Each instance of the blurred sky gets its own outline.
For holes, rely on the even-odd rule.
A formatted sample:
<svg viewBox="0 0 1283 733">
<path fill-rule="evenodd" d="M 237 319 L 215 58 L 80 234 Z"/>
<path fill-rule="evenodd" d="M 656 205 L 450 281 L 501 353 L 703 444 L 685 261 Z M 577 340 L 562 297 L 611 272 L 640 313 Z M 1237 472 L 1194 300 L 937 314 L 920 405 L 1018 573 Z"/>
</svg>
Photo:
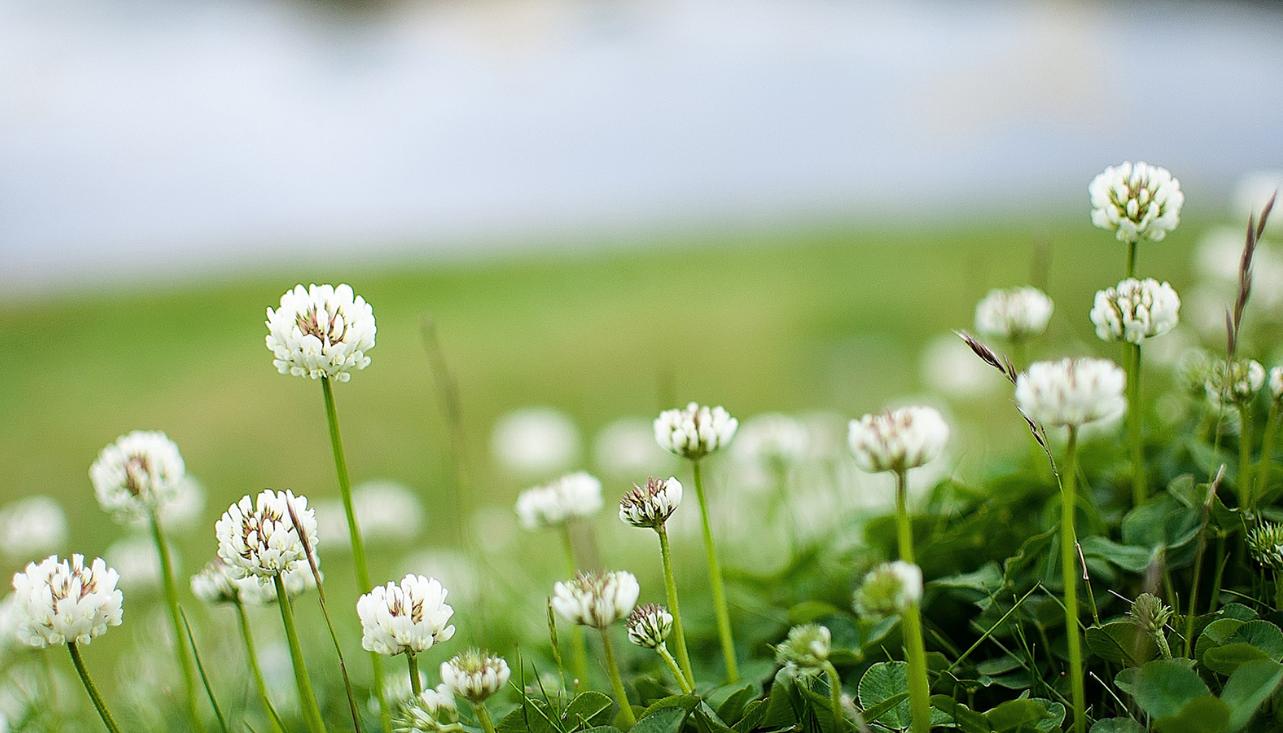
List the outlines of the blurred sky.
<svg viewBox="0 0 1283 733">
<path fill-rule="evenodd" d="M 128 0 L 110 3 L 0 1 L 0 291 L 11 297 L 93 283 L 207 273 L 332 258 L 468 255 L 561 240 L 592 247 L 616 234 L 691 227 L 753 227 L 825 217 L 859 218 L 883 227 L 958 217 L 1085 213 L 1086 183 L 1104 165 L 1135 157 L 1165 164 L 1182 179 L 1192 205 L 1223 199 L 1238 173 L 1283 164 L 1283 14 L 1276 5 L 1236 3 L 1061 3 L 648 0 L 533 2 L 403 2 L 355 13 L 331 4 L 277 0 Z"/>
</svg>

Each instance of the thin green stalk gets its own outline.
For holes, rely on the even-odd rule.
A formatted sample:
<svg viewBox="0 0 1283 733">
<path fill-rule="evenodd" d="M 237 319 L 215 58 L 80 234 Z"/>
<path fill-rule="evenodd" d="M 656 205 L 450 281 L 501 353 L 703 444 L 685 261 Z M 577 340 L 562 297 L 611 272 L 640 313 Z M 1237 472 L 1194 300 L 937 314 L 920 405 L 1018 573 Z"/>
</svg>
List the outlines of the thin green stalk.
<svg viewBox="0 0 1283 733">
<path fill-rule="evenodd" d="M 1226 551 L 1226 535 L 1218 530 L 1216 551 L 1217 557 L 1212 584 L 1212 592 L 1208 610 L 1210 612 L 1214 612 L 1218 610 L 1219 606 L 1219 598 L 1222 580 L 1224 572 L 1228 559 Z"/>
<path fill-rule="evenodd" d="M 412 692 L 416 697 L 422 693 L 422 683 L 419 674 L 416 654 L 411 653 L 406 654 Z"/>
<path fill-rule="evenodd" d="M 678 599 L 678 593 L 672 563 L 670 543 L 665 525 L 661 524 L 655 528 L 659 538 L 667 602 L 673 618 L 673 629 L 672 636 L 676 650 L 677 659 L 688 686 L 693 688 L 695 684 L 692 665 L 689 657 Z"/>
<path fill-rule="evenodd" d="M 180 613 L 185 630 L 187 640 L 190 644 L 193 652 L 194 661 L 202 683 L 216 718 L 223 733 L 228 733 L 228 728 L 224 717 L 218 704 L 198 650 L 190 624 L 185 614 L 180 607 Z"/>
<path fill-rule="evenodd" d="M 106 728 L 113 733 L 120 733 L 119 729 L 91 678 L 82 660 L 77 644 L 69 641 L 68 647 L 73 664 L 93 704 Z"/>
<path fill-rule="evenodd" d="M 333 391 L 328 376 L 321 379 L 330 439 L 340 491 L 348 528 L 358 589 L 366 589 L 371 587 L 365 550 L 353 504 L 350 477 L 344 452 Z M 387 733 L 391 732 L 391 712 L 387 703 L 381 656 L 371 651 L 370 656 L 373 673 L 373 684 L 379 704 L 382 728 Z"/>
<path fill-rule="evenodd" d="M 184 638 L 178 605 L 178 595 L 170 553 L 156 511 L 152 510 L 149 517 L 154 543 L 157 549 L 161 565 L 161 571 L 166 604 L 172 627 L 174 643 L 185 684 L 185 699 L 189 717 L 195 730 L 203 731 L 197 699 L 195 673 L 190 652 Z"/>
<path fill-rule="evenodd" d="M 546 611 L 546 621 L 549 634 L 550 645 L 550 649 L 553 660 L 558 672 L 558 676 L 562 689 L 566 689 L 566 685 L 564 665 L 560 652 L 556 621 L 550 597 L 546 597 L 545 609 Z"/>
<path fill-rule="evenodd" d="M 267 688 L 257 657 L 255 645 L 247 614 L 243 605 L 237 600 L 234 604 L 246 650 L 246 657 L 262 703 L 275 730 L 279 733 L 285 733 L 285 727 L 274 707 L 271 703 Z"/>
<path fill-rule="evenodd" d="M 587 647 L 582 628 L 576 625 L 571 628 L 572 662 L 576 688 L 587 685 L 588 665 Z M 562 527 L 561 533 L 571 580 L 579 573 L 570 524 L 566 523 Z"/>
<path fill-rule="evenodd" d="M 668 650 L 666 644 L 662 644 L 657 648 L 657 652 L 677 681 L 680 689 L 686 694 L 692 694 L 693 688 L 678 665 L 672 654 Z"/>
<path fill-rule="evenodd" d="M 1184 647 L 1184 657 L 1190 657 L 1193 649 L 1193 634 L 1195 617 L 1197 612 L 1197 596 L 1202 574 L 1206 544 L 1206 539 L 1204 535 L 1205 528 L 1200 530 L 1192 572 L 1192 577 L 1185 616 Z"/>
<path fill-rule="evenodd" d="M 291 603 L 282 578 L 278 573 L 273 579 L 277 595 L 278 603 L 285 631 L 295 677 L 301 711 L 311 733 L 325 733 L 326 730 L 305 664 Z"/>
<path fill-rule="evenodd" d="M 1143 406 L 1141 402 L 1141 346 L 1137 344 L 1128 344 L 1129 353 L 1127 383 L 1129 412 L 1128 419 L 1129 442 L 1133 467 L 1132 485 L 1133 489 L 1133 505 L 1138 506 L 1147 499 L 1148 487 L 1143 448 Z"/>
<path fill-rule="evenodd" d="M 700 510 L 710 587 L 720 641 L 725 662 L 727 682 L 733 683 L 739 680 L 738 668 L 723 579 L 716 547 L 711 528 L 708 505 L 704 492 L 701 465 L 699 460 L 692 461 L 695 489 Z"/>
<path fill-rule="evenodd" d="M 1127 278 L 1134 278 L 1136 269 L 1137 257 L 1137 242 L 1128 242 L 1127 269 Z"/>
<path fill-rule="evenodd" d="M 620 717 L 624 723 L 626 728 L 630 728 L 637 722 L 627 696 L 613 646 L 609 634 L 609 629 L 607 627 L 599 629 L 601 635 L 606 664 L 615 697 L 620 707 Z"/>
<path fill-rule="evenodd" d="M 1277 400 L 1271 399 L 1261 443 L 1261 453 L 1255 476 L 1257 483 L 1257 490 L 1252 494 L 1256 497 L 1263 497 L 1269 489 L 1269 483 L 1272 466 L 1273 450 L 1279 418 L 1279 404 Z"/>
<path fill-rule="evenodd" d="M 843 711 L 841 696 L 841 682 L 837 670 L 831 662 L 825 661 L 824 667 L 828 680 L 830 691 L 830 703 L 835 724 L 835 729 L 840 731 L 846 729 L 845 723 L 846 717 Z"/>
<path fill-rule="evenodd" d="M 1250 406 L 1241 404 L 1239 408 L 1240 422 L 1239 449 L 1240 449 L 1238 483 L 1242 507 L 1247 513 L 1254 510 L 1254 497 L 1252 493 L 1251 472 L 1251 436 L 1252 418 Z"/>
<path fill-rule="evenodd" d="M 919 606 L 914 602 L 902 614 L 902 628 L 908 665 L 910 702 L 912 729 L 914 733 L 930 733 L 930 692 L 924 640 Z M 911 523 L 907 505 L 907 472 L 899 469 L 895 472 L 896 484 L 896 520 L 899 555 L 903 562 L 915 564 Z"/>
<path fill-rule="evenodd" d="M 1078 733 L 1085 733 L 1086 727 L 1084 676 L 1078 616 L 1075 523 L 1077 468 L 1077 427 L 1070 426 L 1066 461 L 1067 467 L 1062 485 L 1061 558 L 1069 665 L 1074 718 L 1074 730 Z"/>
<path fill-rule="evenodd" d="M 474 710 L 484 733 L 495 733 L 495 728 L 491 717 L 483 702 L 478 702 L 474 704 Z"/>
</svg>

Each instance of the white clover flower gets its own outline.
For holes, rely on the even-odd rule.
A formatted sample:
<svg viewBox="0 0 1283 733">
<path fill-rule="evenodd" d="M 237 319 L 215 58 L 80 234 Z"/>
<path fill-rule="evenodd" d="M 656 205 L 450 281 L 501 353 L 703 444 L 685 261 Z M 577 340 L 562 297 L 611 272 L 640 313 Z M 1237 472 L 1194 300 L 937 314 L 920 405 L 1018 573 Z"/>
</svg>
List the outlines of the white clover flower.
<svg viewBox="0 0 1283 733">
<path fill-rule="evenodd" d="M 575 422 L 565 413 L 550 407 L 526 407 L 509 412 L 496 421 L 491 434 L 491 449 L 496 462 L 509 473 L 518 476 L 540 478 L 565 470 L 579 459 L 581 437 Z"/>
<path fill-rule="evenodd" d="M 503 658 L 478 649 L 470 649 L 454 657 L 440 666 L 440 676 L 446 688 L 456 695 L 478 704 L 501 690 L 510 678 L 510 669 Z"/>
<path fill-rule="evenodd" d="M 256 577 L 234 578 L 230 569 L 222 559 L 216 556 L 191 578 L 191 588 L 194 596 L 206 603 L 213 605 L 238 602 L 246 605 L 259 606 L 270 605 L 278 601 L 274 585 L 260 583 Z M 315 579 L 309 566 L 304 563 L 282 576 L 287 595 L 293 599 L 315 586 Z M 319 566 L 319 554 L 314 556 Z"/>
<path fill-rule="evenodd" d="M 1185 199 L 1178 182 L 1166 169 L 1141 162 L 1125 162 L 1120 165 L 1108 167 L 1092 181 L 1089 187 L 1093 224 L 1099 228 L 1112 231 L 1119 241 L 1133 243 L 1143 240 L 1160 241 L 1178 226 L 1180 211 Z"/>
<path fill-rule="evenodd" d="M 14 599 L 18 639 L 27 645 L 39 648 L 69 643 L 86 644 L 105 633 L 108 627 L 121 625 L 123 596 L 116 586 L 120 576 L 102 560 L 95 557 L 87 566 L 83 555 L 75 554 L 67 561 L 52 555 L 39 563 L 29 563 L 24 570 L 13 577 Z"/>
<path fill-rule="evenodd" d="M 899 560 L 879 565 L 865 575 L 861 587 L 856 591 L 853 604 L 856 612 L 862 616 L 875 617 L 889 616 L 901 613 L 920 601 L 923 590 L 923 580 L 920 567 Z"/>
<path fill-rule="evenodd" d="M 727 445 L 735 435 L 739 422 L 720 406 L 710 408 L 691 401 L 684 409 L 672 409 L 662 412 L 655 420 L 653 425 L 655 438 L 660 447 L 669 452 L 688 459 L 697 460 Z"/>
<path fill-rule="evenodd" d="M 674 477 L 663 479 L 652 477 L 647 479 L 645 486 L 635 486 L 633 490 L 624 495 L 619 502 L 619 518 L 626 523 L 642 528 L 657 528 L 664 524 L 680 505 L 683 494 L 682 484 Z"/>
<path fill-rule="evenodd" d="M 422 530 L 425 514 L 421 501 L 412 489 L 400 483 L 380 480 L 361 483 L 352 489 L 352 501 L 361 535 L 368 547 L 381 547 L 396 546 L 416 539 Z M 324 536 L 345 536 L 348 532 L 346 512 L 340 499 L 318 500 L 314 506 L 317 515 L 318 531 Z M 350 552 L 350 543 L 334 543 L 331 552 Z"/>
<path fill-rule="evenodd" d="M 790 669 L 801 671 L 817 671 L 824 668 L 831 652 L 831 631 L 826 627 L 815 624 L 806 624 L 793 627 L 789 632 L 785 641 L 776 647 L 777 663 L 784 665 Z"/>
<path fill-rule="evenodd" d="M 1277 402 L 1283 400 L 1283 367 L 1277 366 L 1270 369 L 1268 377 L 1270 392 L 1272 399 Z"/>
<path fill-rule="evenodd" d="M 10 647 L 18 642 L 17 632 L 18 628 L 18 619 L 16 597 L 12 593 L 0 598 L 0 655 L 4 655 Z"/>
<path fill-rule="evenodd" d="M 280 492 L 266 488 L 253 501 L 248 495 L 230 506 L 216 524 L 219 557 L 227 564 L 233 577 L 258 577 L 265 582 L 273 577 L 308 565 L 305 547 L 290 515 L 291 506 L 314 552 L 318 541 L 316 518 L 305 497 L 295 495 L 290 491 Z"/>
<path fill-rule="evenodd" d="M 976 330 L 984 336 L 1018 342 L 1042 335 L 1046 329 L 1054 310 L 1054 303 L 1042 290 L 1029 286 L 991 290 L 976 306 L 974 319 Z"/>
<path fill-rule="evenodd" d="M 924 348 L 919 360 L 919 373 L 925 385 L 933 391 L 955 399 L 969 399 L 993 393 L 1000 389 L 1005 381 L 992 368 L 976 357 L 963 341 L 953 334 L 943 334 L 932 339 Z"/>
<path fill-rule="evenodd" d="M 121 586 L 132 593 L 158 590 L 164 581 L 162 561 L 152 538 L 141 534 L 132 534 L 117 540 L 108 546 L 103 555 L 103 559 L 118 573 Z M 171 560 L 176 567 L 181 564 L 177 551 L 170 545 Z"/>
<path fill-rule="evenodd" d="M 234 580 L 239 588 L 240 601 L 247 606 L 268 606 L 279 602 L 273 583 L 261 582 L 259 578 L 251 576 Z M 288 598 L 293 599 L 316 587 L 316 580 L 307 562 L 299 562 L 292 570 L 280 574 Z M 315 552 L 313 556 L 318 565 L 318 571 L 324 580 L 324 574 L 320 569 L 320 555 Z"/>
<path fill-rule="evenodd" d="M 268 308 L 266 312 L 268 332 L 265 342 L 274 357 L 273 363 L 280 373 L 314 379 L 327 378 L 346 383 L 354 371 L 366 368 L 372 360 L 365 354 L 375 346 L 376 324 L 371 306 L 346 283 L 337 286 L 312 284 L 305 288 L 300 284 L 282 295 L 278 309 Z"/>
<path fill-rule="evenodd" d="M 809 451 L 810 433 L 802 422 L 789 415 L 774 413 L 766 413 L 747 419 L 738 432 L 731 454 L 740 460 L 754 462 L 768 466 L 775 466 L 791 464 L 804 459 Z"/>
<path fill-rule="evenodd" d="M 555 584 L 551 604 L 556 613 L 568 622 L 603 629 L 628 616 L 636 604 L 640 589 L 636 578 L 628 571 L 610 571 L 606 572 L 581 572 L 573 579 Z"/>
<path fill-rule="evenodd" d="M 867 472 L 902 471 L 921 466 L 940 455 L 949 437 L 949 427 L 939 412 L 931 407 L 907 407 L 885 412 L 866 415 L 850 422 L 848 436 L 849 447 L 859 467 Z"/>
<path fill-rule="evenodd" d="M 181 480 L 177 489 L 170 499 L 158 506 L 156 512 L 161 525 L 169 531 L 193 528 L 202 521 L 202 514 L 205 508 L 206 498 L 204 487 L 193 476 L 187 475 Z M 141 530 L 148 529 L 150 517 L 138 513 L 129 518 L 129 526 Z"/>
<path fill-rule="evenodd" d="M 50 497 L 41 495 L 22 498 L 0 508 L 0 556 L 15 557 L 22 555 L 30 556 L 55 551 L 67 540 L 67 522 L 65 514 L 58 503 Z"/>
<path fill-rule="evenodd" d="M 559 526 L 573 519 L 589 517 L 598 512 L 603 506 L 602 489 L 600 480 L 585 472 L 575 472 L 561 477 L 549 483 L 523 491 L 519 496 L 515 506 L 515 511 L 522 526 L 530 530 Z"/>
<path fill-rule="evenodd" d="M 616 477 L 630 477 L 667 469 L 676 462 L 672 455 L 662 450 L 656 445 L 653 435 L 652 421 L 647 418 L 628 417 L 616 420 L 599 429 L 593 440 L 593 454 L 594 464 L 608 475 Z"/>
<path fill-rule="evenodd" d="M 1264 385 L 1266 377 L 1265 369 L 1260 363 L 1250 359 L 1235 360 L 1229 363 L 1223 359 L 1216 359 L 1210 364 L 1205 383 L 1205 394 L 1210 404 L 1215 407 L 1226 407 L 1250 404 Z"/>
<path fill-rule="evenodd" d="M 1115 416 L 1127 408 L 1124 393 L 1126 378 L 1123 370 L 1107 359 L 1079 358 L 1048 362 L 1036 362 L 1017 378 L 1015 397 L 1019 408 L 1027 417 L 1046 426 L 1069 426 L 1076 427 Z"/>
<path fill-rule="evenodd" d="M 122 436 L 102 450 L 90 469 L 90 476 L 99 504 L 104 510 L 120 519 L 128 520 L 143 517 L 176 500 L 178 495 L 185 487 L 185 465 L 177 447 L 164 433 L 153 431 L 135 431 Z"/>
<path fill-rule="evenodd" d="M 231 577 L 227 564 L 216 556 L 191 578 L 190 585 L 192 593 L 197 599 L 212 605 L 239 602 L 240 598 L 240 586 L 245 580 Z"/>
<path fill-rule="evenodd" d="M 1116 286 L 1097 292 L 1090 314 L 1097 336 L 1104 341 L 1124 341 L 1139 345 L 1146 339 L 1165 334 L 1177 325 L 1179 319 L 1180 299 L 1168 282 L 1161 283 L 1151 278 L 1141 280 L 1130 278 L 1119 282 Z"/>
<path fill-rule="evenodd" d="M 453 637 L 456 628 L 449 623 L 454 609 L 445 602 L 447 592 L 437 579 L 408 573 L 398 584 L 392 582 L 374 588 L 368 593 L 361 596 L 356 605 L 363 631 L 362 644 L 365 650 L 386 655 L 417 654 Z"/>
<path fill-rule="evenodd" d="M 657 649 L 664 645 L 672 630 L 674 619 L 670 612 L 663 606 L 655 604 L 645 604 L 634 609 L 627 619 L 626 624 L 628 638 L 630 642 L 638 646 L 651 649 Z"/>
<path fill-rule="evenodd" d="M 394 729 L 395 733 L 446 733 L 454 731 L 462 731 L 453 694 L 448 686 L 443 683 L 435 688 L 428 688 L 404 703 Z"/>
</svg>

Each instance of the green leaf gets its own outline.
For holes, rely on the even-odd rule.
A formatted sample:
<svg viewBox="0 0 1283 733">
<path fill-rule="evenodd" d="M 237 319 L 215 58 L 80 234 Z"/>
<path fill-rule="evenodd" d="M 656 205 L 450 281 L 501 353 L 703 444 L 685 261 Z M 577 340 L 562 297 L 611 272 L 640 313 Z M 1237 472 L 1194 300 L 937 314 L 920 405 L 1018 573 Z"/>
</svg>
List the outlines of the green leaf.
<svg viewBox="0 0 1283 733">
<path fill-rule="evenodd" d="M 587 727 L 605 725 L 611 721 L 615 707 L 615 702 L 611 697 L 597 691 L 586 691 L 576 696 L 567 707 L 561 717 L 562 721 L 572 726 Z"/>
<path fill-rule="evenodd" d="M 1139 573 L 1144 572 L 1153 559 L 1154 553 L 1151 548 L 1134 546 L 1121 544 L 1104 537 L 1096 536 L 1083 538 L 1080 544 L 1085 559 L 1090 560 L 1096 559 L 1116 566 L 1133 573 Z"/>
<path fill-rule="evenodd" d="M 1221 733 L 1227 729 L 1230 713 L 1227 705 L 1209 694 L 1189 701 L 1176 714 L 1156 719 L 1153 727 L 1160 733 Z"/>
<path fill-rule="evenodd" d="M 1201 526 L 1201 514 L 1189 511 L 1169 494 L 1161 494 L 1133 509 L 1124 517 L 1121 528 L 1122 539 L 1125 545 L 1149 547 L 1155 549 L 1173 549 L 1181 547 L 1193 540 Z"/>
<path fill-rule="evenodd" d="M 911 720 L 910 704 L 907 697 L 908 681 L 908 666 L 906 662 L 894 661 L 874 664 L 867 670 L 858 683 L 857 694 L 860 705 L 865 711 L 866 722 L 878 722 L 889 727 L 902 730 L 909 727 Z"/>
<path fill-rule="evenodd" d="M 1276 661 L 1283 660 L 1283 630 L 1274 624 L 1263 620 L 1252 620 L 1241 625 L 1225 643 L 1244 643 L 1249 644 L 1259 649 L 1267 656 Z"/>
<path fill-rule="evenodd" d="M 1131 718 L 1109 718 L 1097 720 L 1090 729 L 1090 733 L 1144 733 L 1145 728 Z"/>
<path fill-rule="evenodd" d="M 735 690 L 722 701 L 716 708 L 718 716 L 722 719 L 728 721 L 735 721 L 739 720 L 746 705 L 760 694 L 756 684 L 748 683 Z M 710 695 L 708 702 L 713 703 L 714 698 Z"/>
<path fill-rule="evenodd" d="M 1051 712 L 1045 703 L 1030 699 L 1018 699 L 1004 702 L 987 711 L 984 715 L 994 730 L 999 732 L 1019 730 L 1031 727 L 1051 716 Z"/>
<path fill-rule="evenodd" d="M 989 562 L 976 571 L 935 579 L 928 582 L 927 587 L 954 590 L 965 590 L 972 591 L 986 597 L 994 594 L 1003 587 L 1003 576 L 999 565 L 995 562 Z"/>
<path fill-rule="evenodd" d="M 1042 698 L 1031 698 L 1034 700 L 1042 703 L 1046 706 L 1047 710 L 1045 717 L 1036 724 L 1034 730 L 1040 733 L 1049 733 L 1062 730 L 1062 725 L 1066 717 L 1067 713 L 1066 707 L 1061 703 Z"/>
<path fill-rule="evenodd" d="M 1139 706 L 1155 720 L 1177 716 L 1185 705 L 1196 698 L 1211 695 L 1208 687 L 1186 661 L 1171 659 L 1150 661 L 1139 668 L 1134 680 L 1133 696 Z"/>
<path fill-rule="evenodd" d="M 1283 680 L 1283 664 L 1270 660 L 1260 660 L 1242 663 L 1231 675 L 1221 692 L 1221 699 L 1229 709 L 1228 731 L 1238 731 L 1247 725 L 1263 703 L 1268 700 Z"/>
<path fill-rule="evenodd" d="M 1238 642 L 1225 644 L 1206 650 L 1202 660 L 1203 665 L 1208 669 L 1221 675 L 1229 675 L 1236 671 L 1240 665 L 1250 662 L 1262 660 L 1273 661 L 1260 649 L 1250 644 Z"/>
<path fill-rule="evenodd" d="M 838 614 L 842 610 L 833 604 L 821 601 L 809 600 L 797 604 L 791 607 L 788 612 L 789 625 L 797 625 L 815 622 L 826 617 Z"/>
<path fill-rule="evenodd" d="M 653 713 L 645 714 L 640 718 L 632 729 L 633 733 L 678 733 L 686 719 L 687 711 L 676 707 L 667 707 Z"/>
<path fill-rule="evenodd" d="M 933 695 L 930 700 L 933 712 L 939 712 L 950 717 L 955 725 L 965 733 L 991 733 L 992 728 L 987 718 L 982 714 L 971 709 L 947 695 Z"/>
<path fill-rule="evenodd" d="M 739 721 L 735 723 L 733 727 L 737 733 L 748 733 L 758 728 L 761 724 L 765 717 L 767 709 L 766 701 L 762 700 L 753 700 L 746 705 Z"/>
<path fill-rule="evenodd" d="M 790 673 L 786 669 L 782 669 L 776 674 L 768 699 L 767 708 L 762 724 L 766 727 L 771 728 L 785 726 L 791 726 L 798 718 L 800 707 L 795 683 Z"/>
<path fill-rule="evenodd" d="M 1092 653 L 1104 660 L 1134 667 L 1152 659 L 1157 655 L 1157 647 L 1153 638 L 1133 622 L 1128 620 L 1117 620 L 1098 626 L 1091 627 L 1086 630 L 1085 639 L 1087 646 Z"/>
<path fill-rule="evenodd" d="M 1196 640 L 1194 652 L 1195 658 L 1201 661 L 1208 650 L 1225 643 L 1245 622 L 1241 620 L 1232 618 L 1222 618 L 1208 624 Z"/>
<path fill-rule="evenodd" d="M 643 717 L 668 708 L 679 708 L 686 714 L 702 701 L 699 696 L 692 694 L 690 695 L 675 695 L 659 699 L 648 706 L 642 714 Z"/>
</svg>

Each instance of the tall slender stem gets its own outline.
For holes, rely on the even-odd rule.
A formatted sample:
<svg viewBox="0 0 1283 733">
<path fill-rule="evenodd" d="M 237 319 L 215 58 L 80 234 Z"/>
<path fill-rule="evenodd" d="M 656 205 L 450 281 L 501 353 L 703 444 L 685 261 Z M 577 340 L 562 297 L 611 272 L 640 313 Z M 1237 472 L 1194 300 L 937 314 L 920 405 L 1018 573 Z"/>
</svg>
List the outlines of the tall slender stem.
<svg viewBox="0 0 1283 733">
<path fill-rule="evenodd" d="M 407 653 L 406 656 L 412 692 L 416 697 L 422 693 L 422 682 L 420 678 L 419 673 L 416 654 L 411 653 Z"/>
<path fill-rule="evenodd" d="M 194 669 L 191 655 L 182 626 L 179 611 L 177 590 L 170 553 L 156 512 L 153 508 L 149 518 L 154 542 L 157 548 L 161 566 L 162 581 L 167 608 L 172 626 L 174 643 L 184 680 L 188 713 L 195 731 L 203 731 L 197 699 L 197 692 Z"/>
<path fill-rule="evenodd" d="M 257 657 L 255 645 L 247 614 L 243 605 L 238 601 L 234 604 L 246 650 L 246 657 L 249 666 L 262 703 L 275 730 L 279 733 L 285 733 L 285 727 L 274 707 L 271 703 L 267 687 Z"/>
<path fill-rule="evenodd" d="M 68 647 L 73 664 L 94 706 L 107 729 L 113 733 L 119 733 L 119 729 L 91 678 L 82 660 L 77 644 L 69 641 Z"/>
<path fill-rule="evenodd" d="M 1074 721 L 1074 730 L 1078 733 L 1086 733 L 1084 678 L 1078 617 L 1076 545 L 1075 522 L 1077 466 L 1077 427 L 1071 426 L 1069 432 L 1065 473 L 1062 485 L 1061 550 L 1061 558 L 1066 630 Z"/>
<path fill-rule="evenodd" d="M 678 682 L 679 687 L 685 695 L 693 692 L 693 688 L 684 675 L 683 671 L 679 667 L 676 661 L 668 650 L 666 644 L 661 644 L 656 650 L 663 661 Z"/>
<path fill-rule="evenodd" d="M 1132 278 L 1135 276 L 1137 257 L 1137 242 L 1133 241 L 1128 243 L 1128 248 L 1127 269 L 1126 274 L 1127 278 Z"/>
<path fill-rule="evenodd" d="M 840 731 L 846 729 L 845 722 L 846 717 L 843 711 L 841 696 L 841 681 L 836 669 L 831 662 L 825 661 L 824 666 L 829 684 L 830 692 L 830 703 L 835 723 L 835 729 Z"/>
<path fill-rule="evenodd" d="M 495 733 L 495 728 L 491 717 L 483 702 L 477 702 L 473 704 L 476 715 L 484 733 Z"/>
<path fill-rule="evenodd" d="M 661 524 L 655 528 L 659 538 L 667 602 L 673 618 L 673 631 L 672 636 L 676 650 L 676 657 L 688 686 L 693 688 L 695 683 L 693 669 L 688 652 L 678 598 L 678 593 L 672 563 L 670 543 L 665 525 Z"/>
<path fill-rule="evenodd" d="M 1257 489 L 1253 492 L 1253 496 L 1258 498 L 1264 496 L 1268 490 L 1273 458 L 1273 450 L 1279 418 L 1279 401 L 1272 398 L 1270 403 L 1265 426 L 1262 436 L 1261 453 L 1257 469 L 1254 477 L 1257 483 Z"/>
<path fill-rule="evenodd" d="M 352 499 L 351 482 L 342 442 L 333 390 L 328 377 L 322 377 L 321 381 L 331 444 L 342 501 L 346 518 L 353 555 L 355 572 L 358 588 L 363 589 L 371 587 L 364 545 Z M 381 656 L 371 651 L 370 656 L 373 673 L 373 684 L 379 704 L 382 728 L 387 733 L 391 732 L 391 712 L 387 703 Z"/>
<path fill-rule="evenodd" d="M 1139 506 L 1147 498 L 1148 488 L 1143 449 L 1143 406 L 1141 402 L 1141 345 L 1128 343 L 1129 356 L 1127 360 L 1128 370 L 1128 405 L 1129 409 L 1128 420 L 1129 439 L 1133 468 L 1132 483 L 1133 489 L 1133 506 Z"/>
<path fill-rule="evenodd" d="M 701 463 L 696 459 L 692 462 L 695 488 L 701 515 L 703 537 L 706 553 L 710 587 L 720 641 L 725 662 L 727 682 L 732 683 L 738 681 L 739 676 L 735 650 L 725 593 L 724 584 L 716 547 L 711 528 L 708 505 L 703 486 Z"/>
<path fill-rule="evenodd" d="M 278 574 L 273 579 L 277 595 L 278 603 L 285 631 L 295 677 L 300 707 L 309 729 L 313 733 L 325 733 L 325 728 L 307 671 L 293 613 L 292 605 L 285 587 L 282 576 Z"/>
<path fill-rule="evenodd" d="M 587 647 L 582 628 L 576 625 L 571 628 L 572 661 L 575 687 L 578 688 L 587 684 L 588 666 Z M 570 523 L 562 524 L 561 532 L 570 578 L 572 579 L 579 573 Z"/>
<path fill-rule="evenodd" d="M 1252 416 L 1250 406 L 1246 405 L 1239 405 L 1240 425 L 1239 446 L 1240 452 L 1238 484 L 1240 493 L 1240 501 L 1244 511 L 1251 512 L 1254 508 L 1254 496 L 1252 492 L 1251 473 L 1251 455 L 1252 449 L 1251 440 Z"/>
<path fill-rule="evenodd" d="M 928 733 L 930 729 L 930 690 L 919 604 L 913 603 L 902 614 L 902 628 L 908 665 L 910 702 L 912 726 L 913 733 Z M 899 558 L 906 563 L 915 563 L 911 522 L 907 504 L 907 471 L 897 469 L 894 473 L 896 480 L 896 520 Z"/>
<path fill-rule="evenodd" d="M 601 635 L 606 663 L 614 694 L 620 707 L 620 716 L 626 727 L 631 727 L 637 722 L 628 699 L 609 632 L 608 627 L 599 629 Z"/>
</svg>

